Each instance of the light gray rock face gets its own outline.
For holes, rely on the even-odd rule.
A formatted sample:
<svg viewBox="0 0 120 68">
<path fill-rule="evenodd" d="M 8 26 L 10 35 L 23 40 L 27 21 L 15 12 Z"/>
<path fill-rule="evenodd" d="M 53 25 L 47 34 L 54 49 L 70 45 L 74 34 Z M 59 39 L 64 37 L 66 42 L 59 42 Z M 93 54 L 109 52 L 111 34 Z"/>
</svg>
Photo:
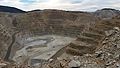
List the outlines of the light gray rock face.
<svg viewBox="0 0 120 68">
<path fill-rule="evenodd" d="M 21 43 L 24 44 L 24 47 L 21 49 L 15 52 L 17 53 L 13 56 L 13 60 L 17 63 L 20 64 L 24 63 L 24 61 L 28 60 L 30 64 L 34 65 L 35 64 L 41 63 L 45 61 L 45 62 L 51 59 L 51 57 L 56 56 L 58 55 L 55 55 L 58 51 L 64 47 L 72 41 L 75 39 L 73 38 L 60 36 L 52 35 L 46 35 L 42 36 L 34 37 L 29 37 L 25 40 L 23 40 L 25 41 Z"/>
</svg>

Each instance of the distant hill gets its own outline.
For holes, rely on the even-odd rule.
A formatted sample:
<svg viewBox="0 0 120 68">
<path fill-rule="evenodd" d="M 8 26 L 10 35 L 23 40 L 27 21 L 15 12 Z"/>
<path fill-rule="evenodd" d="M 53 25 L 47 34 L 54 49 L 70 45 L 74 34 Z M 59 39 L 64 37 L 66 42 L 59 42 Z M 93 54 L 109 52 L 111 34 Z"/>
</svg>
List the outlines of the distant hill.
<svg viewBox="0 0 120 68">
<path fill-rule="evenodd" d="M 27 11 L 30 12 L 41 12 L 42 10 L 37 9 L 35 10 Z"/>
<path fill-rule="evenodd" d="M 120 14 L 120 11 L 115 9 L 107 8 L 103 8 L 103 9 L 95 11 L 94 13 L 97 17 L 104 18 L 111 18 L 116 16 Z"/>
<path fill-rule="evenodd" d="M 1 6 L 0 4 L 0 12 L 4 12 L 15 13 L 25 13 L 25 11 L 19 9 L 14 7 L 5 6 Z"/>
</svg>

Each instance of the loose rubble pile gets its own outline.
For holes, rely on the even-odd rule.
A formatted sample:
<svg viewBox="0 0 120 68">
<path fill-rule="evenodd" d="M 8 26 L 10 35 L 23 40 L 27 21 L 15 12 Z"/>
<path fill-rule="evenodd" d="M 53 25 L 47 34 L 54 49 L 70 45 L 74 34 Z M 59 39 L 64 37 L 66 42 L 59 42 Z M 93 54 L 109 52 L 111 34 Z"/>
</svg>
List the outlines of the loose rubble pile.
<svg viewBox="0 0 120 68">
<path fill-rule="evenodd" d="M 83 56 L 79 56 L 67 57 L 63 59 L 64 58 L 59 59 L 59 58 L 56 60 L 52 62 L 48 63 L 42 66 L 44 67 L 41 68 L 70 68 L 74 67 L 79 68 L 120 68 L 120 29 L 118 27 L 114 27 L 113 29 L 106 31 L 105 32 L 106 37 L 105 38 L 102 42 L 101 44 L 103 45 L 98 49 L 96 49 L 95 53 L 91 54 L 84 54 Z"/>
</svg>

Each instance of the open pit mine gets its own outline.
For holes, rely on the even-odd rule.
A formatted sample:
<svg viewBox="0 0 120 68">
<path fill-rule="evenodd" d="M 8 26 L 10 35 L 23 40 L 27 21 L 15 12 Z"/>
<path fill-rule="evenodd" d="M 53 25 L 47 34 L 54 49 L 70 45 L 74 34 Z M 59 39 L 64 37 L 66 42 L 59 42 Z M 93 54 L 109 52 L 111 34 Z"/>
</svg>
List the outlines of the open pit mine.
<svg viewBox="0 0 120 68">
<path fill-rule="evenodd" d="M 0 68 L 120 68 L 120 11 L 118 10 L 107 8 L 95 11 L 95 12 L 70 11 L 48 9 L 36 11 L 32 11 L 26 12 L 15 8 L 9 7 L 5 9 L 10 9 L 8 8 L 14 9 L 14 12 L 0 10 Z"/>
</svg>

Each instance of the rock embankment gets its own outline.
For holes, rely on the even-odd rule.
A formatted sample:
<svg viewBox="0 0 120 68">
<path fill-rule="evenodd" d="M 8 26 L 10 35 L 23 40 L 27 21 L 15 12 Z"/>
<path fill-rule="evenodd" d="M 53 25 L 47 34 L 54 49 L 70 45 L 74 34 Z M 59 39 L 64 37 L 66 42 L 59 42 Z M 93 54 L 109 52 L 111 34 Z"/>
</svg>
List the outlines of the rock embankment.
<svg viewBox="0 0 120 68">
<path fill-rule="evenodd" d="M 0 24 L 0 42 L 1 40 L 0 45 L 1 45 L 0 50 L 0 57 L 3 58 L 4 58 L 7 51 L 7 49 L 9 45 L 11 42 L 11 36 L 8 31 L 6 27 L 4 25 Z"/>
</svg>

